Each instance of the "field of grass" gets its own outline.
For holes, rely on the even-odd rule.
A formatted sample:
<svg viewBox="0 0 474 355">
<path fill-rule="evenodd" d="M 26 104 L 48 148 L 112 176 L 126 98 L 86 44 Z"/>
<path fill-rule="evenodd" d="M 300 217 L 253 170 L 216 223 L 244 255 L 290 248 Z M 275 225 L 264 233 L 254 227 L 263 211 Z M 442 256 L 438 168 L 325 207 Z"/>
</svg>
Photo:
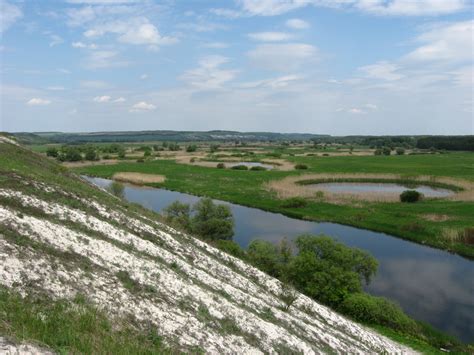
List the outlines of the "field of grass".
<svg viewBox="0 0 474 355">
<path fill-rule="evenodd" d="M 284 158 L 292 162 L 308 165 L 308 169 L 303 171 L 239 171 L 228 169 L 219 169 L 180 164 L 170 160 L 156 160 L 143 163 L 122 163 L 115 165 L 83 167 L 75 170 L 82 174 L 110 178 L 117 172 L 133 172 L 166 175 L 165 183 L 151 185 L 201 196 L 207 196 L 269 211 L 283 213 L 291 217 L 320 221 L 326 221 L 340 223 L 387 233 L 416 242 L 451 251 L 470 258 L 474 258 L 474 245 L 470 245 L 449 236 L 460 234 L 466 229 L 474 226 L 474 202 L 439 200 L 426 200 L 412 204 L 380 202 L 361 202 L 351 205 L 338 205 L 325 202 L 311 201 L 304 207 L 296 208 L 282 207 L 282 201 L 264 187 L 268 181 L 305 173 L 381 173 L 400 174 L 407 177 L 412 177 L 420 175 L 457 178 L 474 181 L 474 153 L 447 153 L 437 154 L 390 156 L 340 156 L 336 157 L 322 156 L 299 157 L 289 156 Z M 427 220 L 425 215 L 442 215 L 448 217 L 441 221 Z"/>
</svg>

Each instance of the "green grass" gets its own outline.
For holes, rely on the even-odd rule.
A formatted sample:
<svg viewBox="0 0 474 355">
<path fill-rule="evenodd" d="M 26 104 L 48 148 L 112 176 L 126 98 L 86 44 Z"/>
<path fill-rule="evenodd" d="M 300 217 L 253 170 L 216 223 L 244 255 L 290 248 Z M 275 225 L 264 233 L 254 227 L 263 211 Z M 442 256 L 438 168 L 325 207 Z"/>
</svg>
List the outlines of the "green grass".
<svg viewBox="0 0 474 355">
<path fill-rule="evenodd" d="M 399 156 L 383 156 L 303 157 L 290 157 L 291 162 L 309 165 L 306 171 L 242 171 L 227 169 L 220 169 L 178 164 L 170 160 L 151 161 L 139 164 L 131 163 L 123 163 L 115 165 L 82 167 L 76 171 L 80 173 L 107 178 L 111 178 L 115 172 L 136 172 L 166 175 L 166 182 L 151 185 L 201 196 L 207 196 L 269 211 L 282 213 L 291 217 L 319 221 L 334 222 L 387 233 L 416 242 L 451 251 L 470 258 L 474 258 L 474 246 L 457 241 L 446 240 L 443 236 L 444 229 L 461 231 L 474 225 L 474 202 L 439 200 L 425 200 L 414 204 L 361 202 L 356 205 L 339 205 L 322 202 L 312 201 L 303 207 L 296 208 L 286 207 L 270 192 L 265 189 L 263 185 L 273 179 L 280 179 L 286 176 L 310 173 L 383 173 L 401 174 L 407 178 L 421 175 L 454 177 L 474 181 L 474 153 L 450 153 L 446 154 Z M 421 217 L 427 214 L 447 215 L 449 219 L 441 222 L 429 221 Z"/>
<path fill-rule="evenodd" d="M 180 353 L 163 344 L 163 339 L 158 335 L 157 330 L 151 327 L 147 329 L 138 329 L 133 326 L 130 321 L 114 319 L 113 325 L 105 313 L 91 305 L 82 297 L 77 297 L 73 302 L 63 301 L 56 301 L 46 298 L 25 298 L 2 287 L 0 291 L 0 334 L 16 342 L 28 341 L 49 348 L 63 354 L 69 353 L 96 354 L 169 354 Z"/>
</svg>

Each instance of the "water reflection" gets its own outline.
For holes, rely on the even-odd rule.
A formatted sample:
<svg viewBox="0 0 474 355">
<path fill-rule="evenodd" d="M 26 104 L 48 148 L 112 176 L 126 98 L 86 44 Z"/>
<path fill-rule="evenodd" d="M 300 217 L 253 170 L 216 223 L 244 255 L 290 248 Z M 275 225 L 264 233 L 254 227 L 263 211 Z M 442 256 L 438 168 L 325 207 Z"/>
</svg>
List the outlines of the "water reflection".
<svg viewBox="0 0 474 355">
<path fill-rule="evenodd" d="M 333 183 L 324 183 L 308 185 L 310 187 L 320 190 L 336 193 L 364 194 L 371 193 L 378 193 L 400 194 L 406 190 L 415 190 L 427 197 L 446 197 L 454 193 L 453 191 L 447 189 L 435 188 L 423 185 L 411 187 L 392 183 L 352 183 L 337 182 Z"/>
<path fill-rule="evenodd" d="M 399 303 L 407 313 L 417 319 L 425 321 L 440 329 L 457 336 L 464 341 L 474 341 L 474 262 L 449 253 L 399 239 L 383 234 L 332 223 L 318 223 L 288 218 L 282 215 L 223 202 L 231 207 L 235 220 L 235 231 L 234 240 L 245 248 L 252 239 L 258 238 L 276 242 L 283 237 L 290 239 L 305 233 L 319 234 L 323 233 L 336 238 L 347 245 L 367 250 L 379 260 L 378 273 L 367 290 L 370 294 L 384 296 Z M 200 199 L 195 196 L 166 190 L 125 186 L 125 199 L 138 203 L 148 208 L 159 211 L 176 200 L 192 204 Z M 90 178 L 98 186 L 105 187 L 111 182 L 104 179 Z"/>
</svg>

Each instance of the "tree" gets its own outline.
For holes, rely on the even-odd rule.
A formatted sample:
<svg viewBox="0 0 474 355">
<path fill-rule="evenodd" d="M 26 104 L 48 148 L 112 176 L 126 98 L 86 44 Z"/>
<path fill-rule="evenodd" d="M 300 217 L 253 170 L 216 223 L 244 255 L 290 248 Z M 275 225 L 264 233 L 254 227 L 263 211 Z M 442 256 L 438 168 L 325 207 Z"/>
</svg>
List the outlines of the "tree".
<svg viewBox="0 0 474 355">
<path fill-rule="evenodd" d="M 193 210 L 194 214 L 191 221 L 191 230 L 199 236 L 206 239 L 213 240 L 225 239 L 229 240 L 233 237 L 234 220 L 229 206 L 216 204 L 209 198 L 203 198 L 193 206 Z"/>
<path fill-rule="evenodd" d="M 396 154 L 399 155 L 404 155 L 405 153 L 405 149 L 400 147 L 401 148 L 397 148 L 396 150 Z"/>
<path fill-rule="evenodd" d="M 192 145 L 188 145 L 186 148 L 186 152 L 195 152 L 197 150 L 197 146 L 193 144 Z"/>
<path fill-rule="evenodd" d="M 210 147 L 210 153 L 214 153 L 218 151 L 219 149 L 219 145 L 215 144 L 211 144 Z"/>
<path fill-rule="evenodd" d="M 382 151 L 384 155 L 389 156 L 391 153 L 391 149 L 388 147 L 384 147 Z"/>
<path fill-rule="evenodd" d="M 278 251 L 277 247 L 272 243 L 267 241 L 261 240 L 253 240 L 249 245 L 247 249 L 247 254 L 250 261 L 254 266 L 272 276 L 276 277 L 280 276 L 280 265 Z"/>
<path fill-rule="evenodd" d="M 68 161 L 72 162 L 76 161 L 80 161 L 82 160 L 82 156 L 78 148 L 74 147 L 63 147 L 62 152 L 58 155 L 58 159 L 61 161 Z"/>
<path fill-rule="evenodd" d="M 57 148 L 55 147 L 48 147 L 47 152 L 46 150 L 46 155 L 50 157 L 54 157 L 54 158 L 58 157 L 58 155 L 59 153 Z"/>
<path fill-rule="evenodd" d="M 124 185 L 116 181 L 114 181 L 108 186 L 107 190 L 112 194 L 117 197 L 122 198 L 124 197 L 124 189 L 125 191 Z"/>
<path fill-rule="evenodd" d="M 190 229 L 190 218 L 191 208 L 189 204 L 182 203 L 177 200 L 170 205 L 166 207 L 163 211 L 164 216 L 166 221 L 171 224 L 184 229 L 184 230 L 189 231 Z"/>
<path fill-rule="evenodd" d="M 368 285 L 372 276 L 376 273 L 377 265 L 376 259 L 366 252 L 355 248 L 351 248 L 328 237 L 304 235 L 297 238 L 295 242 L 299 253 L 291 259 L 286 272 L 286 277 L 291 280 L 294 286 L 309 296 L 330 306 L 337 306 L 350 294 L 362 291 L 363 280 Z"/>
<path fill-rule="evenodd" d="M 87 149 L 85 153 L 85 160 L 92 161 L 99 160 L 98 154 L 97 154 L 96 150 L 92 147 L 91 147 Z"/>
<path fill-rule="evenodd" d="M 120 147 L 119 151 L 118 149 L 118 158 L 123 159 L 125 158 L 126 154 L 125 149 L 123 147 Z"/>
</svg>

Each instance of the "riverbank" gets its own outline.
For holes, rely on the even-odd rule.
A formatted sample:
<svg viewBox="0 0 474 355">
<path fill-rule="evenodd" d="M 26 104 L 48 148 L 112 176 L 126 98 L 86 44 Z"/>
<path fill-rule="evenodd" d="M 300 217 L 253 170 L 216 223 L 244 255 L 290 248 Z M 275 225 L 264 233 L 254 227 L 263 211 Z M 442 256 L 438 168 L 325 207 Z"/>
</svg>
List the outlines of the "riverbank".
<svg viewBox="0 0 474 355">
<path fill-rule="evenodd" d="M 280 180 L 289 176 L 302 175 L 297 171 L 292 172 L 276 171 L 239 171 L 228 169 L 209 168 L 179 164 L 170 160 L 155 160 L 142 163 L 130 162 L 104 166 L 92 166 L 75 169 L 78 173 L 110 179 L 117 172 L 134 172 L 165 175 L 167 180 L 163 183 L 148 185 L 200 196 L 205 196 L 271 212 L 281 213 L 289 217 L 320 222 L 333 222 L 386 233 L 421 244 L 456 253 L 474 260 L 474 246 L 460 241 L 459 235 L 474 225 L 474 203 L 469 201 L 452 201 L 448 199 L 440 199 L 426 200 L 411 204 L 403 204 L 396 202 L 380 202 L 358 201 L 352 204 L 335 204 L 322 201 L 310 200 L 304 206 L 290 207 L 265 187 L 271 181 Z M 309 168 L 303 173 L 386 173 L 391 174 L 444 176 L 469 180 L 473 179 L 468 173 L 474 164 L 474 155 L 467 153 L 454 153 L 423 157 L 419 156 L 361 157 L 293 157 L 293 163 L 305 163 Z"/>
</svg>

